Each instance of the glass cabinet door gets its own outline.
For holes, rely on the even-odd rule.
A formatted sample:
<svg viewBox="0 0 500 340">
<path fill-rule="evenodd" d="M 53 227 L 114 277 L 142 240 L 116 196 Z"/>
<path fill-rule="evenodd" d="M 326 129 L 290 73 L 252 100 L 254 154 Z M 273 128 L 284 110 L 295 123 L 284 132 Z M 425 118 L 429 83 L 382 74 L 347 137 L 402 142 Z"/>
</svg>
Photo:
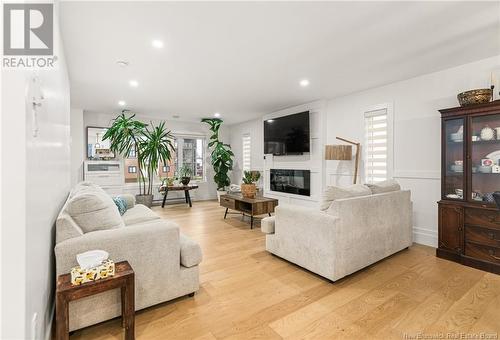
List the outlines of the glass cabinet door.
<svg viewBox="0 0 500 340">
<path fill-rule="evenodd" d="M 494 199 L 492 194 L 496 191 L 500 191 L 500 114 L 480 116 L 471 118 L 471 146 L 470 150 L 471 180 L 471 187 L 469 200 L 476 202 L 481 202 L 484 204 L 494 204 Z"/>
<path fill-rule="evenodd" d="M 454 119 L 448 119 L 443 121 L 444 141 L 443 145 L 444 145 L 443 155 L 444 159 L 443 166 L 443 199 L 464 200 L 464 194 L 464 126 L 465 118 L 456 118 Z"/>
</svg>

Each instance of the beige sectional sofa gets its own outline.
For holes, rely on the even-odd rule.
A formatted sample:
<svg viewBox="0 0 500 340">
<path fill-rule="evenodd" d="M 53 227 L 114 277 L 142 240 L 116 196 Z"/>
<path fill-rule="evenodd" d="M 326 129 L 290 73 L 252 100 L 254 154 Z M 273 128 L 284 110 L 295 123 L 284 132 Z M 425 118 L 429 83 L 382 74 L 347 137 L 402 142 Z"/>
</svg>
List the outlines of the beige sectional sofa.
<svg viewBox="0 0 500 340">
<path fill-rule="evenodd" d="M 276 208 L 275 216 L 266 218 L 262 221 L 262 231 L 266 233 L 266 247 L 267 251 L 320 275 L 332 281 L 338 280 L 386 257 L 408 247 L 412 244 L 412 205 L 409 191 L 396 190 L 369 195 L 334 199 L 326 210 L 281 205 Z"/>
<path fill-rule="evenodd" d="M 201 249 L 198 244 L 181 233 L 177 224 L 171 221 L 162 219 L 150 209 L 140 204 L 135 204 L 133 196 L 125 196 L 128 209 L 121 217 L 113 200 L 99 187 L 87 182 L 81 182 L 71 192 L 57 219 L 56 226 L 56 242 L 55 251 L 57 275 L 67 273 L 77 264 L 75 255 L 89 250 L 100 249 L 107 251 L 114 262 L 128 260 L 135 272 L 135 306 L 138 310 L 182 296 L 196 292 L 199 288 L 199 274 L 198 265 L 202 259 Z M 79 300 L 70 303 L 70 330 L 75 330 L 116 317 L 121 314 L 119 289 Z"/>
</svg>

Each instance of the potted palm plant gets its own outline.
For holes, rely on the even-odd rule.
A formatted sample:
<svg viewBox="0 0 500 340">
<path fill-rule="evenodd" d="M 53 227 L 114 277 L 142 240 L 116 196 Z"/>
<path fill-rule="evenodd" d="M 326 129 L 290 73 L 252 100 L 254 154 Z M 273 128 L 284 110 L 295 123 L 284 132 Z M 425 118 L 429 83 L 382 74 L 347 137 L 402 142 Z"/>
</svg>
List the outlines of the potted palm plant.
<svg viewBox="0 0 500 340">
<path fill-rule="evenodd" d="M 171 132 L 166 129 L 164 121 L 157 126 L 152 125 L 151 129 L 144 123 L 136 119 L 134 114 L 128 117 L 124 114 L 128 111 L 124 110 L 121 114 L 112 121 L 112 125 L 103 136 L 103 140 L 110 139 L 110 149 L 115 153 L 125 157 L 129 154 L 131 150 L 135 150 L 138 161 L 138 173 L 139 193 L 136 197 L 137 202 L 150 207 L 153 199 L 152 190 L 155 174 L 156 176 L 159 164 L 166 164 L 171 158 L 171 153 L 174 149 L 173 145 Z"/>
<path fill-rule="evenodd" d="M 158 176 L 158 170 L 160 165 L 166 165 L 171 159 L 171 155 L 174 151 L 173 141 L 173 137 L 170 131 L 166 129 L 165 122 L 161 122 L 156 126 L 151 122 L 151 130 L 147 125 L 144 129 L 142 136 L 139 140 L 140 157 L 138 153 L 139 162 L 146 173 L 147 181 L 147 185 L 142 195 L 135 196 L 137 201 L 151 208 L 153 197 L 153 185 L 155 176 Z"/>
<path fill-rule="evenodd" d="M 123 110 L 122 113 L 113 120 L 111 125 L 103 136 L 102 140 L 110 139 L 110 149 L 117 155 L 128 156 L 131 150 L 135 150 L 135 153 L 139 159 L 141 152 L 138 141 L 143 134 L 146 124 L 140 121 L 135 119 L 135 113 L 129 117 L 125 116 L 126 110 Z M 139 195 L 143 192 L 144 187 L 141 187 L 141 182 L 145 183 L 140 161 L 137 165 L 138 171 Z"/>
<path fill-rule="evenodd" d="M 184 164 L 179 170 L 179 174 L 181 181 L 182 184 L 184 185 L 188 185 L 191 179 L 192 171 L 191 167 L 186 164 Z"/>
<path fill-rule="evenodd" d="M 260 172 L 256 171 L 244 171 L 244 175 L 242 180 L 243 182 L 241 185 L 241 190 L 243 197 L 248 198 L 255 198 L 257 189 L 255 184 L 260 178 Z"/>
<path fill-rule="evenodd" d="M 214 172 L 214 180 L 217 186 L 217 194 L 219 201 L 221 195 L 226 193 L 226 187 L 230 185 L 230 178 L 228 174 L 233 168 L 233 160 L 234 154 L 231 150 L 230 145 L 226 144 L 219 140 L 219 131 L 223 121 L 217 118 L 205 118 L 200 121 L 208 124 L 212 133 L 208 147 L 212 149 L 211 154 L 211 162 Z"/>
</svg>

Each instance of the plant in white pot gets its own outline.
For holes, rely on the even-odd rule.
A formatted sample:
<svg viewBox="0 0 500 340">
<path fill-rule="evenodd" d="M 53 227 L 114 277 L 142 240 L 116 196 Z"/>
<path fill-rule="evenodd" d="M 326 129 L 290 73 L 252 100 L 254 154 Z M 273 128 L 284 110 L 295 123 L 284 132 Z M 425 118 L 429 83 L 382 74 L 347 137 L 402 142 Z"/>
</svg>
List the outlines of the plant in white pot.
<svg viewBox="0 0 500 340">
<path fill-rule="evenodd" d="M 220 202 L 220 196 L 227 193 L 226 189 L 230 184 L 230 178 L 228 174 L 233 168 L 233 160 L 234 154 L 231 150 L 230 145 L 226 144 L 219 140 L 219 133 L 220 127 L 223 122 L 221 119 L 215 118 L 205 118 L 201 121 L 210 125 L 210 130 L 212 133 L 208 147 L 212 148 L 211 157 L 211 163 L 215 174 L 214 176 L 214 180 L 217 186 L 217 196 Z"/>
</svg>

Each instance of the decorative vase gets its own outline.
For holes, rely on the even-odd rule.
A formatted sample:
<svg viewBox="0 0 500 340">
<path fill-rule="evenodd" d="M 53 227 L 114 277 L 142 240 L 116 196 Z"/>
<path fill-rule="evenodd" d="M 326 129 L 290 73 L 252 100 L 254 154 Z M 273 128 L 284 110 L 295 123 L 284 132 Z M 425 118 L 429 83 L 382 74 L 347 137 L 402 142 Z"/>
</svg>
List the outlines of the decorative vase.
<svg viewBox="0 0 500 340">
<path fill-rule="evenodd" d="M 184 185 L 188 185 L 191 179 L 190 177 L 182 177 L 181 179 L 181 183 Z"/>
<path fill-rule="evenodd" d="M 136 195 L 136 203 L 138 204 L 142 204 L 149 208 L 152 206 L 153 196 L 154 195 Z"/>
<path fill-rule="evenodd" d="M 242 184 L 241 187 L 242 196 L 246 198 L 249 198 L 254 199 L 256 195 L 256 185 L 252 183 L 253 184 Z"/>
</svg>

